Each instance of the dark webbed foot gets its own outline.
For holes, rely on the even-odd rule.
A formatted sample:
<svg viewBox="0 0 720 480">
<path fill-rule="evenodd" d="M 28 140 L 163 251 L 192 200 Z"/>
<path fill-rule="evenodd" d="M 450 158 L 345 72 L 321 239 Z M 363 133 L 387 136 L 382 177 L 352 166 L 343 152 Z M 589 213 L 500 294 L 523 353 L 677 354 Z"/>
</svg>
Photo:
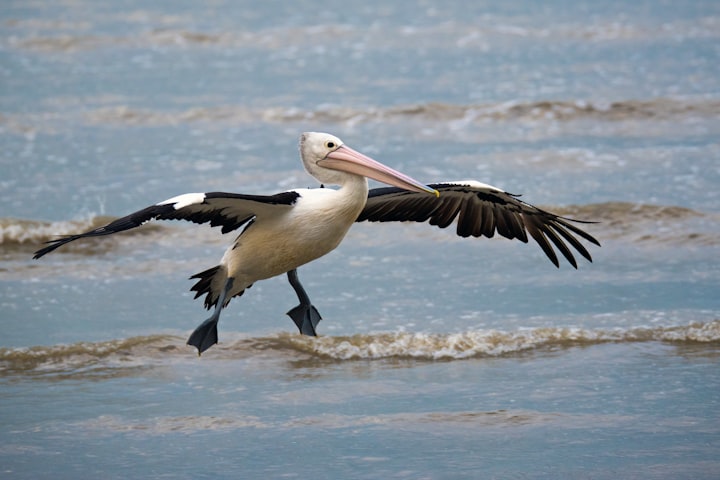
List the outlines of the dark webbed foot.
<svg viewBox="0 0 720 480">
<path fill-rule="evenodd" d="M 300 304 L 286 313 L 293 319 L 301 334 L 311 336 L 316 336 L 316 327 L 322 318 L 317 310 L 311 303 L 309 297 L 300 283 L 297 275 L 297 271 L 294 269 L 287 273 L 289 282 L 297 294 Z"/>
<path fill-rule="evenodd" d="M 218 337 L 217 326 L 220 314 L 225 305 L 225 300 L 232 287 L 234 278 L 227 279 L 224 287 L 219 296 L 212 315 L 195 329 L 188 339 L 187 344 L 196 347 L 199 355 L 218 342 Z"/>
<path fill-rule="evenodd" d="M 322 318 L 316 308 L 312 305 L 306 305 L 300 304 L 287 312 L 298 328 L 301 334 L 311 336 L 316 336 L 316 327 Z"/>
<path fill-rule="evenodd" d="M 218 319 L 213 316 L 206 320 L 193 331 L 187 342 L 188 345 L 195 346 L 198 350 L 199 355 L 218 342 L 218 336 L 217 327 Z"/>
</svg>

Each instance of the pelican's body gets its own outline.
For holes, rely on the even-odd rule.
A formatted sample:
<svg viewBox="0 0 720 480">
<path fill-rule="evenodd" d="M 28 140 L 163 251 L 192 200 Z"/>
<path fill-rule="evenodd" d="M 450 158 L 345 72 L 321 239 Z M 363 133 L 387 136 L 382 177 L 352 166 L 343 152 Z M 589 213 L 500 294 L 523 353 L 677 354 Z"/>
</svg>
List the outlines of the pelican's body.
<svg viewBox="0 0 720 480">
<path fill-rule="evenodd" d="M 367 180 L 358 176 L 356 181 L 349 182 L 338 190 L 327 188 L 293 190 L 298 196 L 293 207 L 266 220 L 259 218 L 247 227 L 225 253 L 220 262 L 220 269 L 214 276 L 211 292 L 219 292 L 226 278 L 231 277 L 235 279 L 227 299 L 240 294 L 255 282 L 283 274 L 327 254 L 338 246 L 363 209 L 368 192 Z"/>
<path fill-rule="evenodd" d="M 536 241 L 554 264 L 559 265 L 553 244 L 573 266 L 578 267 L 566 242 L 591 262 L 591 256 L 574 235 L 599 245 L 596 239 L 572 224 L 570 220 L 539 209 L 521 201 L 516 196 L 491 186 L 473 181 L 439 183 L 427 186 L 344 145 L 340 139 L 329 134 L 310 132 L 300 136 L 300 153 L 306 170 L 322 184 L 340 185 L 339 188 L 298 189 L 267 196 L 217 192 L 184 194 L 145 208 L 88 232 L 51 241 L 49 246 L 37 251 L 34 258 L 38 258 L 69 242 L 82 238 L 112 234 L 133 228 L 151 220 L 185 220 L 222 227 L 222 234 L 244 227 L 217 265 L 193 276 L 197 281 L 191 289 L 197 297 L 205 295 L 205 308 L 215 308 L 213 314 L 194 331 L 187 342 L 201 353 L 217 342 L 217 325 L 221 311 L 233 297 L 240 295 L 255 282 L 286 273 L 300 303 L 288 312 L 302 334 L 316 335 L 316 327 L 321 318 L 297 278 L 297 268 L 330 252 L 339 245 L 354 222 L 361 221 L 427 221 L 442 228 L 449 225 L 457 218 L 457 233 L 462 236 L 493 236 L 495 232 L 507 238 L 528 242 L 528 233 Z M 393 186 L 368 190 L 367 176 Z"/>
</svg>

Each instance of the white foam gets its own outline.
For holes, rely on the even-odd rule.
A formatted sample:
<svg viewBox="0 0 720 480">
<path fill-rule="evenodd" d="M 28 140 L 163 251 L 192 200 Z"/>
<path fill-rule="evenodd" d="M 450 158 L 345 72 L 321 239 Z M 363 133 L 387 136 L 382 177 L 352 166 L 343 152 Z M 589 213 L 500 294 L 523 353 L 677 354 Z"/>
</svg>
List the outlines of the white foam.
<svg viewBox="0 0 720 480">
<path fill-rule="evenodd" d="M 646 327 L 636 327 L 628 329 L 588 329 L 573 327 L 553 327 L 526 329 L 508 332 L 496 330 L 479 330 L 448 334 L 414 333 L 401 332 L 345 337 L 322 337 L 312 338 L 296 336 L 288 336 L 283 339 L 299 350 L 339 360 L 393 358 L 411 358 L 432 360 L 455 359 L 512 354 L 543 347 L 581 344 L 588 345 L 617 342 L 696 342 L 703 343 L 720 341 L 720 319 L 704 323 L 700 322 L 676 326 Z"/>
</svg>

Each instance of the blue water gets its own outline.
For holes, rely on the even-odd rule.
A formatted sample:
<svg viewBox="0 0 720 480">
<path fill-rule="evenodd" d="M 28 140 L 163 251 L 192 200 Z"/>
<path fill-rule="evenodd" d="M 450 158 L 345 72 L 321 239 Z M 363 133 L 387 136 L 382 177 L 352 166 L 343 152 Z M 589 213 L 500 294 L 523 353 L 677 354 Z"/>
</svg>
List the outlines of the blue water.
<svg viewBox="0 0 720 480">
<path fill-rule="evenodd" d="M 720 154 L 720 8 L 717 2 L 534 2 L 519 0 L 504 2 L 210 2 L 5 2 L 0 13 L 0 474 L 4 478 L 624 478 L 716 478 L 720 467 Z M 475 179 L 521 194 L 526 201 L 572 217 L 601 222 L 586 226 L 603 247 L 588 246 L 594 262 L 555 269 L 536 245 L 497 239 L 462 239 L 427 225 L 357 224 L 337 251 L 299 270 L 301 280 L 323 316 L 317 339 L 300 337 L 285 312 L 297 302 L 284 277 L 260 282 L 230 305 L 220 323 L 220 343 L 198 358 L 184 339 L 207 314 L 190 292 L 189 276 L 216 264 L 233 238 L 206 227 L 167 222 L 154 229 L 70 245 L 36 262 L 31 253 L 55 235 L 76 233 L 183 192 L 220 191 L 267 194 L 318 183 L 302 171 L 296 150 L 300 132 L 331 131 L 356 149 L 423 181 Z"/>
</svg>

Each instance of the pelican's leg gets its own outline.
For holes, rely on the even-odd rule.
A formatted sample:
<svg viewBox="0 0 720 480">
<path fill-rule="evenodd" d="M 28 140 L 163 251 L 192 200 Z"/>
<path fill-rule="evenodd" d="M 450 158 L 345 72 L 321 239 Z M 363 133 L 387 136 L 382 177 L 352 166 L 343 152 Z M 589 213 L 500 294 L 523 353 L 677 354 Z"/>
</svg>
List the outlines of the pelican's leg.
<svg viewBox="0 0 720 480">
<path fill-rule="evenodd" d="M 187 344 L 194 346 L 198 349 L 199 356 L 206 350 L 218 342 L 217 324 L 219 320 L 220 313 L 224 307 L 225 300 L 233 284 L 233 278 L 228 278 L 222 291 L 221 292 L 212 315 L 195 329 L 188 339 Z"/>
<path fill-rule="evenodd" d="M 320 321 L 321 317 L 317 310 L 311 303 L 307 294 L 299 281 L 296 268 L 287 272 L 288 280 L 295 291 L 298 297 L 300 304 L 289 311 L 287 313 L 292 319 L 298 328 L 301 334 L 312 336 L 316 336 L 316 332 L 315 328 Z"/>
</svg>

